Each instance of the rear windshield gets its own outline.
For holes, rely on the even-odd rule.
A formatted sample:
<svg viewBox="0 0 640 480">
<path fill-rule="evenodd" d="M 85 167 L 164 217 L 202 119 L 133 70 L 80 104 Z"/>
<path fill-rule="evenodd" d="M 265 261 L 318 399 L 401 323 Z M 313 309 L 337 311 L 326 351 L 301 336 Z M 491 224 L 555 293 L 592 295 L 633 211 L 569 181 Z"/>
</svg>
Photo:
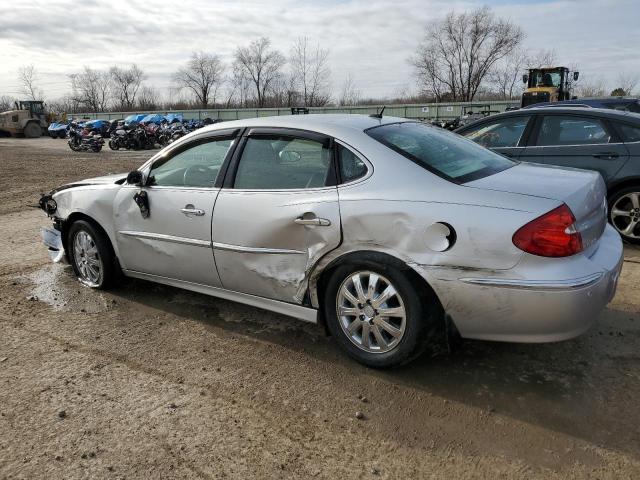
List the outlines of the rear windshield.
<svg viewBox="0 0 640 480">
<path fill-rule="evenodd" d="M 432 172 L 448 180 L 458 183 L 464 183 L 494 174 L 514 166 L 515 162 L 482 147 L 458 135 L 439 128 L 413 122 L 405 122 L 374 127 L 365 131 L 368 135 L 390 148 Z"/>
</svg>

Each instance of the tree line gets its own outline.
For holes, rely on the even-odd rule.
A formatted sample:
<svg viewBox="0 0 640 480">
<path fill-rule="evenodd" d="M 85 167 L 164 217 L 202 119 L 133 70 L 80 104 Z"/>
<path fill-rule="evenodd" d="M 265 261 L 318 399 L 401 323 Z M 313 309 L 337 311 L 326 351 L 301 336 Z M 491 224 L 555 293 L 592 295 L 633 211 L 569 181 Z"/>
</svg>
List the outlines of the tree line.
<svg viewBox="0 0 640 480">
<path fill-rule="evenodd" d="M 116 66 L 102 70 L 86 66 L 78 72 L 68 75 L 70 92 L 60 99 L 49 101 L 49 107 L 53 112 L 108 111 L 203 108 L 256 108 L 271 107 L 379 104 L 518 99 L 523 91 L 522 75 L 529 68 L 552 66 L 558 62 L 554 50 L 531 51 L 522 47 L 525 36 L 522 28 L 507 19 L 497 17 L 488 6 L 460 13 L 450 12 L 442 19 L 431 22 L 425 28 L 424 36 L 408 60 L 414 70 L 414 86 L 389 98 L 365 98 L 349 72 L 339 89 L 332 89 L 329 50 L 305 37 L 297 38 L 286 55 L 273 47 L 269 38 L 263 37 L 236 48 L 231 62 L 227 65 L 216 52 L 193 51 L 188 61 L 174 72 L 168 95 L 147 84 L 148 76 L 138 65 Z M 638 75 L 623 73 L 617 79 L 617 88 L 608 93 L 601 78 L 581 78 L 576 93 L 580 96 L 632 95 L 638 83 Z M 33 64 L 19 69 L 18 80 L 27 99 L 41 99 L 44 94 L 38 84 L 38 74 Z M 0 111 L 14 99 L 0 95 Z M 575 70 L 577 65 L 568 65 Z"/>
</svg>

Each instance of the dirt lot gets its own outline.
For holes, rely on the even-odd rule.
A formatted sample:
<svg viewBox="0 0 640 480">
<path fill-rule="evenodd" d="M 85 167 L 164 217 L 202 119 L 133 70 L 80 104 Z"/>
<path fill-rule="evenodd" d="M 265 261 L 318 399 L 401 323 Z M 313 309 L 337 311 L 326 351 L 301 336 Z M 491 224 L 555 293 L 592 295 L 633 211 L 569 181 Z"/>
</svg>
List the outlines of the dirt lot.
<svg viewBox="0 0 640 480">
<path fill-rule="evenodd" d="M 40 193 L 71 180 L 132 169 L 148 157 L 148 152 L 72 153 L 61 139 L 0 139 L 0 376 L 0 478 L 484 478 L 640 478 L 640 250 L 628 248 L 618 294 L 593 331 L 573 341 L 543 346 L 466 342 L 454 356 L 421 359 L 402 369 L 381 372 L 365 369 L 346 358 L 320 328 L 252 308 L 171 288 L 133 280 L 108 294 L 81 288 L 66 267 L 50 264 L 37 229 L 48 224 L 46 217 L 33 207 Z M 355 412 L 364 412 L 365 419 L 356 419 Z"/>
</svg>

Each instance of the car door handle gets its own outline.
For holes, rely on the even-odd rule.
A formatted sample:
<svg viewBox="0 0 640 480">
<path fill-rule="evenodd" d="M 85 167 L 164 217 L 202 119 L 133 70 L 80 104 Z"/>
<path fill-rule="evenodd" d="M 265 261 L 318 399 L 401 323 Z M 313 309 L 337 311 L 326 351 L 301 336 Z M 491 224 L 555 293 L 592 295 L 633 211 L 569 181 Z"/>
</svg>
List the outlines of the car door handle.
<svg viewBox="0 0 640 480">
<path fill-rule="evenodd" d="M 595 158 L 606 159 L 614 159 L 619 157 L 619 154 L 615 152 L 600 152 L 602 153 L 598 153 L 591 155 Z"/>
<path fill-rule="evenodd" d="M 193 205 L 189 204 L 180 210 L 184 215 L 189 216 L 201 216 L 205 215 L 205 211 L 204 210 L 195 208 Z"/>
<path fill-rule="evenodd" d="M 301 225 L 325 226 L 331 226 L 331 221 L 327 219 L 309 215 L 308 213 L 304 215 L 299 217 L 294 220 L 295 223 Z"/>
</svg>

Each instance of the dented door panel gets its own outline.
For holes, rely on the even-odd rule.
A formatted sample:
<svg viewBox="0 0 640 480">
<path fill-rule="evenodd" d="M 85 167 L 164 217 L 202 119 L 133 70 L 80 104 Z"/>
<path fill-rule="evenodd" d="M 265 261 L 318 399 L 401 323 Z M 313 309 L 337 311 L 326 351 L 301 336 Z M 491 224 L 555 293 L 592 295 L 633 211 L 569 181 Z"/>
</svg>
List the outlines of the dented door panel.
<svg viewBox="0 0 640 480">
<path fill-rule="evenodd" d="M 304 283 L 307 272 L 318 259 L 338 246 L 341 238 L 340 218 L 337 189 L 330 187 L 314 190 L 258 191 L 221 190 L 217 200 L 212 223 L 212 236 L 215 259 L 224 288 L 288 302 L 301 303 L 304 290 L 299 287 Z"/>
<path fill-rule="evenodd" d="M 211 221 L 213 208 L 218 190 L 212 189 L 146 187 L 142 190 L 148 193 L 150 216 L 144 219 L 139 207 L 132 197 L 142 189 L 127 186 L 122 188 L 116 196 L 114 204 L 116 235 L 121 264 L 124 269 L 216 287 L 221 286 L 211 248 Z M 186 214 L 182 211 L 188 205 L 203 211 L 202 215 Z"/>
</svg>

